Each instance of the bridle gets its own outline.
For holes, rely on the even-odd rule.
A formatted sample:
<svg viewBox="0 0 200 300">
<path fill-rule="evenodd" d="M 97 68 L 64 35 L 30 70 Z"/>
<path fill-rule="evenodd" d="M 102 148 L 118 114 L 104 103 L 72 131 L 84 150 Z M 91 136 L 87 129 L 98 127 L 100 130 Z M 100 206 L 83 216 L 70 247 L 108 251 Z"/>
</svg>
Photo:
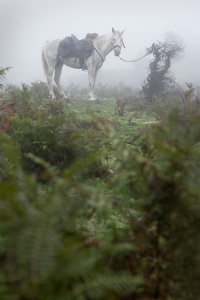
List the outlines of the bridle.
<svg viewBox="0 0 200 300">
<path fill-rule="evenodd" d="M 138 59 L 132 60 L 130 61 L 122 59 L 124 58 L 119 57 L 122 61 L 127 62 L 136 62 L 142 59 L 150 54 L 150 53 L 147 52 L 145 55 Z M 98 53 L 104 63 L 105 60 L 99 50 L 93 45 L 93 49 Z M 114 45 L 112 42 L 113 50 L 116 48 L 120 48 L 121 51 L 121 46 L 119 45 Z M 122 38 L 121 43 L 122 41 L 122 45 L 125 49 L 126 48 L 124 42 Z"/>
<path fill-rule="evenodd" d="M 139 61 L 150 54 L 149 50 L 148 52 L 145 52 L 147 53 L 138 59 L 132 60 L 126 60 L 120 57 L 119 56 L 120 60 L 121 60 L 125 62 L 135 62 Z M 93 48 L 98 54 L 101 58 L 104 63 L 105 60 L 99 50 L 93 45 Z M 119 45 L 114 45 L 114 44 L 112 41 L 113 50 L 116 48 L 120 48 L 121 51 L 121 46 Z M 125 49 L 126 48 L 124 43 L 123 39 L 121 39 L 122 45 Z"/>
<path fill-rule="evenodd" d="M 99 50 L 93 45 L 93 49 L 98 53 L 104 63 L 105 60 Z M 121 49 L 120 45 L 114 45 L 112 42 L 113 50 L 118 47 L 118 49 L 119 47 L 121 51 Z M 122 38 L 121 42 L 122 40 L 122 44 L 125 49 L 125 47 L 124 42 Z"/>
</svg>

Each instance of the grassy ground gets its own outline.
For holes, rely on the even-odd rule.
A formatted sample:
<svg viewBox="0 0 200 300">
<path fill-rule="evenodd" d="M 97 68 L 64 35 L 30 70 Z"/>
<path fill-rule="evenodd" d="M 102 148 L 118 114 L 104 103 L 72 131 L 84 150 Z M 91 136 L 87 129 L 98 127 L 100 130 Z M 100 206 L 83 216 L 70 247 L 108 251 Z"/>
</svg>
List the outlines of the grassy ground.
<svg viewBox="0 0 200 300">
<path fill-rule="evenodd" d="M 150 114 L 145 111 L 140 112 L 130 111 L 128 106 L 126 107 L 125 112 L 122 117 L 118 113 L 117 104 L 117 100 L 113 98 L 103 98 L 93 103 L 89 101 L 85 98 L 77 99 L 79 98 L 73 98 L 70 103 L 66 103 L 66 111 L 70 112 L 74 112 L 79 118 L 84 120 L 93 119 L 106 119 L 112 122 L 112 123 L 116 128 L 120 137 L 124 140 L 131 138 L 129 137 L 138 134 L 138 130 L 142 130 L 146 128 L 152 124 L 144 122 L 154 122 L 155 120 L 154 115 Z"/>
</svg>

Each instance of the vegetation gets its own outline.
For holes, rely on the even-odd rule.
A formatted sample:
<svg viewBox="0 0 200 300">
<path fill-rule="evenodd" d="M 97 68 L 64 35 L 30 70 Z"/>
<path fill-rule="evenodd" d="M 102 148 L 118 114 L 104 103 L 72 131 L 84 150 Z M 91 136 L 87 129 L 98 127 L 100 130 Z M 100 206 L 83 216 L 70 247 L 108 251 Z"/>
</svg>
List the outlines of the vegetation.
<svg viewBox="0 0 200 300">
<path fill-rule="evenodd" d="M 2 80 L 4 77 L 5 79 L 6 73 L 10 68 L 11 67 L 5 67 L 7 68 L 0 67 L 0 79 Z M 3 89 L 3 85 L 1 83 L 0 86 L 0 90 Z"/>
<path fill-rule="evenodd" d="M 106 91 L 110 92 L 111 88 L 101 86 L 103 98 L 92 106 L 80 93 L 70 102 L 62 100 L 48 101 L 44 82 L 35 82 L 30 85 L 22 84 L 22 87 L 8 86 L 0 96 L 0 264 L 0 298 L 6 300 L 59 300 L 63 299 L 92 300 L 132 300 L 157 299 L 161 300 L 184 299 L 190 300 L 198 299 L 200 295 L 199 279 L 200 275 L 200 239 L 198 227 L 200 220 L 200 133 L 199 129 L 200 113 L 200 101 L 195 96 L 192 84 L 187 84 L 187 88 L 180 96 L 164 102 L 159 102 L 149 105 L 143 97 L 121 84 L 118 88 L 117 100 L 113 98 L 106 98 Z"/>
</svg>

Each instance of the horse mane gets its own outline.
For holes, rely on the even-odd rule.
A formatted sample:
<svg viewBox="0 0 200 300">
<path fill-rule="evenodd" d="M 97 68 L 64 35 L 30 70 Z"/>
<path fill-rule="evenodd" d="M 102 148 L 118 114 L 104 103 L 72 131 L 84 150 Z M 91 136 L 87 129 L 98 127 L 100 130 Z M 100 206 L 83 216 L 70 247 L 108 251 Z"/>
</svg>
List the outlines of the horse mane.
<svg viewBox="0 0 200 300">
<path fill-rule="evenodd" d="M 112 33 L 108 33 L 110 34 L 106 34 L 99 36 L 97 36 L 93 41 L 97 42 L 97 44 L 102 44 L 102 39 L 103 41 L 106 37 L 111 36 L 112 36 Z"/>
</svg>

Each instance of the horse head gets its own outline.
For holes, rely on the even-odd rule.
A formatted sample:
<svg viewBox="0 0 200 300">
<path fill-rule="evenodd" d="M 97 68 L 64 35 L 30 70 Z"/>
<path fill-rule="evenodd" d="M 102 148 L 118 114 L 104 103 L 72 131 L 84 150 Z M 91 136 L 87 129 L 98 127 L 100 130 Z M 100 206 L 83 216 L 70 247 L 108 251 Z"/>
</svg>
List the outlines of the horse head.
<svg viewBox="0 0 200 300">
<path fill-rule="evenodd" d="M 113 27 L 112 29 L 112 34 L 113 32 L 112 39 L 112 43 L 115 56 L 119 56 L 120 55 L 122 46 L 125 48 L 125 47 L 123 40 L 123 36 L 122 38 L 124 31 L 124 29 L 122 32 L 118 31 L 115 31 Z"/>
</svg>

